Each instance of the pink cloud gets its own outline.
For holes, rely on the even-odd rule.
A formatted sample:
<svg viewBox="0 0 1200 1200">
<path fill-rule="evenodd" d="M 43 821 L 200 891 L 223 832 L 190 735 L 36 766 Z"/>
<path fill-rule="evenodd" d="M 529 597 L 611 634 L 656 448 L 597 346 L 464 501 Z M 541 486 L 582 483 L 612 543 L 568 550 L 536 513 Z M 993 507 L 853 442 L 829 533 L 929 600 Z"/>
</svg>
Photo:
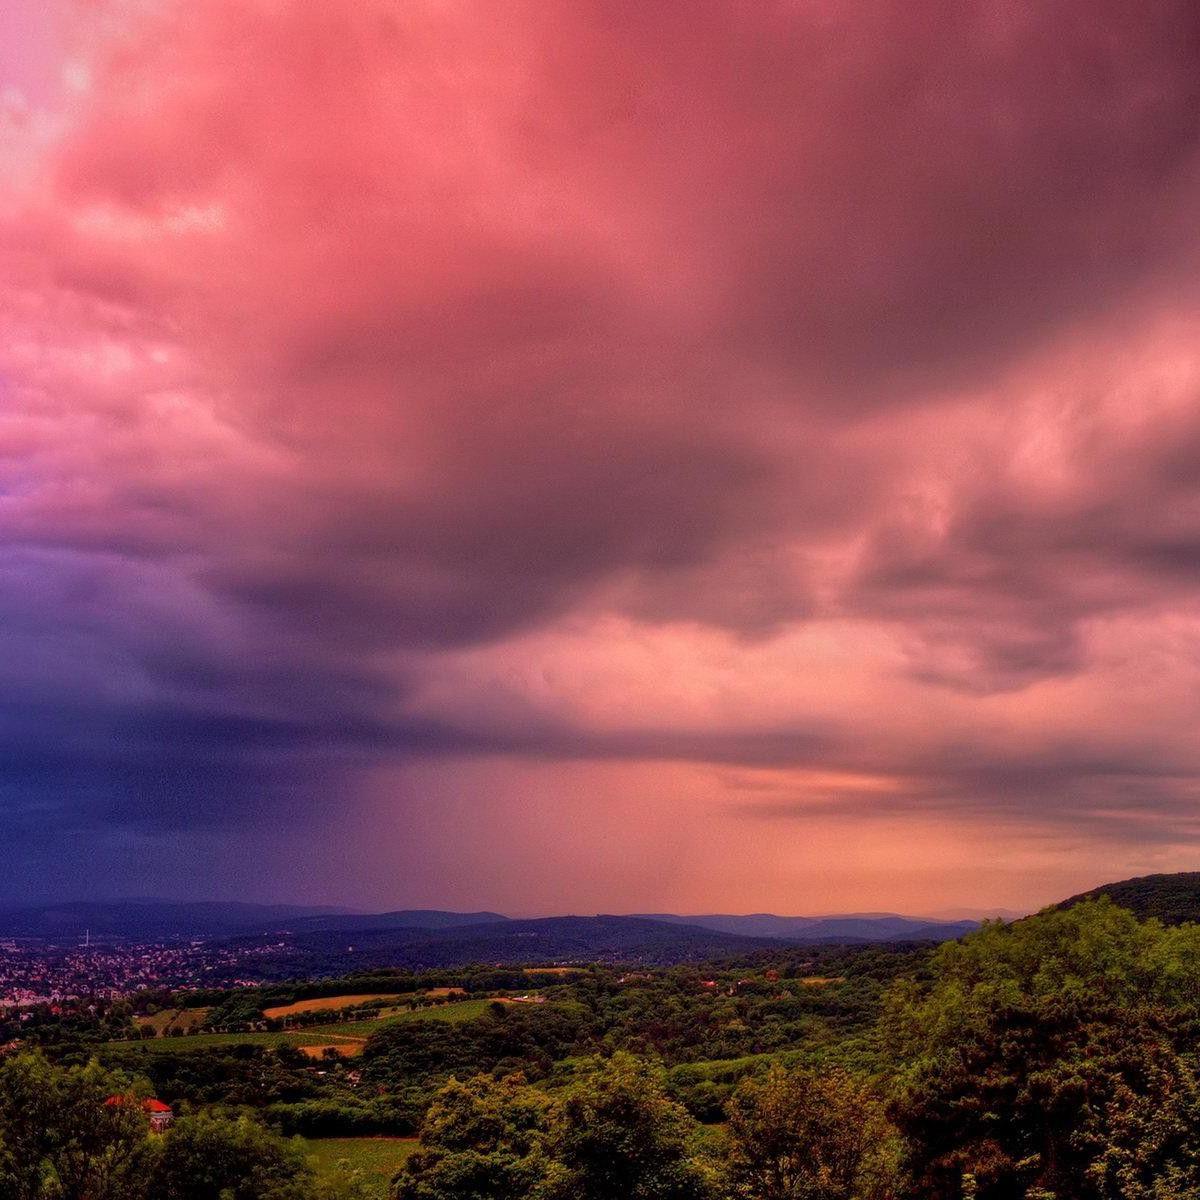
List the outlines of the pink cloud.
<svg viewBox="0 0 1200 1200">
<path fill-rule="evenodd" d="M 697 771 L 728 809 L 721 836 L 796 816 L 915 822 L 992 819 L 1018 841 L 1080 820 L 1102 844 L 1191 846 L 1190 665 L 1200 527 L 1195 459 L 1197 133 L 1193 6 L 888 4 L 743 6 L 344 4 L 297 6 L 206 1 L 69 10 L 58 38 L 71 87 L 14 101 L 1 143 L 19 163 L 0 198 L 0 565 L 10 737 L 25 755 L 7 801 L 17 827 L 52 794 L 63 826 L 226 827 L 288 802 L 316 814 L 362 802 L 362 775 L 435 769 L 477 787 L 478 760 L 557 763 L 564 779 L 624 761 L 633 773 Z M 790 771 L 777 803 L 730 795 L 713 770 Z M 1137 691 L 1142 655 L 1163 663 L 1153 691 Z"/>
</svg>

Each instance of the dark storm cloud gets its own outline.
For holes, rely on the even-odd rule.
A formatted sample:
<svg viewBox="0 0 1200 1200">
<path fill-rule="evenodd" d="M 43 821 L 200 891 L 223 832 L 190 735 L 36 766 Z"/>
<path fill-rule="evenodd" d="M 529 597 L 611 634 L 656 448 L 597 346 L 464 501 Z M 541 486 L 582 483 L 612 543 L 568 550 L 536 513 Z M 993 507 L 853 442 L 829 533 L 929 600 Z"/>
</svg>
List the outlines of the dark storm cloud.
<svg viewBox="0 0 1200 1200">
<path fill-rule="evenodd" d="M 1110 773 L 1041 747 L 1028 768 L 961 765 L 886 735 L 888 761 L 867 762 L 858 744 L 924 705 L 950 741 L 1011 722 L 1010 750 L 1030 733 L 1017 710 L 983 715 L 979 703 L 1099 670 L 1094 623 L 1188 614 L 1200 559 L 1199 420 L 1186 373 L 1148 370 L 1146 358 L 1187 360 L 1194 339 L 1200 15 L 1194 4 L 1020 3 L 403 6 L 371 2 L 286 8 L 216 2 L 112 9 L 89 87 L 69 103 L 63 128 L 10 118 L 21 153 L 0 233 L 6 346 L 0 356 L 0 752 L 12 838 L 50 812 L 57 827 L 208 828 L 353 801 L 360 774 L 416 755 L 675 760 L 878 772 L 920 782 L 862 804 L 992 810 L 1033 822 L 1048 803 L 1111 828 L 1119 800 L 1157 822 L 1184 815 L 1193 763 L 1160 780 L 1147 766 L 1157 741 Z M 689 713 L 686 687 L 657 700 L 655 667 L 633 683 L 629 717 L 597 726 L 584 703 L 563 712 L 462 683 L 450 659 L 490 647 L 510 676 L 521 667 L 522 640 L 615 614 L 643 639 L 730 634 L 729 678 L 773 639 L 825 622 L 858 623 L 863 648 L 845 676 L 746 722 Z M 1165 312 L 1174 320 L 1157 351 L 1133 344 Z M 602 691 L 581 661 L 578 695 Z"/>
</svg>

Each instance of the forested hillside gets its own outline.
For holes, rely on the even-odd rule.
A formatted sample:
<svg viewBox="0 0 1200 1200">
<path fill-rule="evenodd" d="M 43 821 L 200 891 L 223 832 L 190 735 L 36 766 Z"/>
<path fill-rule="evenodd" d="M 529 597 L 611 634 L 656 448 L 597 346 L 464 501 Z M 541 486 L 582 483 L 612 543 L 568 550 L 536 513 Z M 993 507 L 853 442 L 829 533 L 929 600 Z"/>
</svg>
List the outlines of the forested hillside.
<svg viewBox="0 0 1200 1200">
<path fill-rule="evenodd" d="M 1104 896 L 1143 919 L 1152 917 L 1169 924 L 1200 921 L 1200 872 L 1149 875 L 1103 885 L 1064 901 L 1059 907 L 1068 908 L 1083 901 Z"/>
<path fill-rule="evenodd" d="M 1101 896 L 939 946 L 776 948 L 702 964 L 668 967 L 482 965 L 417 973 L 393 969 L 353 977 L 206 993 L 146 992 L 128 1001 L 35 1012 L 6 1026 L 12 1044 L 0 1072 L 0 1195 L 21 1200 L 210 1200 L 227 1192 L 237 1200 L 379 1200 L 389 1189 L 396 1200 L 659 1200 L 1192 1200 L 1200 1183 L 1200 926 L 1143 921 Z M 173 1108 L 177 1123 L 161 1135 L 104 1106 L 106 1096 L 154 1097 Z M 208 1191 L 190 1175 L 214 1161 L 226 1164 Z M 241 1176 L 260 1179 L 261 1193 L 237 1188 Z"/>
</svg>

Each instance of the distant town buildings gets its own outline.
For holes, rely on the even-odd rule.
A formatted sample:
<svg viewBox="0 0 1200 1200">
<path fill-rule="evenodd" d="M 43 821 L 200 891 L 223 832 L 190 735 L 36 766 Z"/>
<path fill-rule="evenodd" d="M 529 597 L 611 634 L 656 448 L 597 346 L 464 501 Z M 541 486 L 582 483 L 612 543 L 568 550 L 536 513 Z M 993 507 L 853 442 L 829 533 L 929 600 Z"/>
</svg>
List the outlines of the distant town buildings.
<svg viewBox="0 0 1200 1200">
<path fill-rule="evenodd" d="M 0 1009 L 30 1010 L 84 1000 L 113 1001 L 149 988 L 186 989 L 251 985 L 262 978 L 256 966 L 286 950 L 279 944 L 257 942 L 238 946 L 216 942 L 137 943 L 128 942 L 117 945 L 63 946 L 32 940 L 0 942 Z"/>
</svg>

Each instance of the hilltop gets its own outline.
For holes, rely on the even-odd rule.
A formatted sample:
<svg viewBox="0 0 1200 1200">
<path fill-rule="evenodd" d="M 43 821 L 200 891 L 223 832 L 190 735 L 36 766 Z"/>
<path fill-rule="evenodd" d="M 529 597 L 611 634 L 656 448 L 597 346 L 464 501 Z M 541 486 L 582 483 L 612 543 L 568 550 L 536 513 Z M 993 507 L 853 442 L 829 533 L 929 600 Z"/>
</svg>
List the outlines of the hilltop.
<svg viewBox="0 0 1200 1200">
<path fill-rule="evenodd" d="M 1200 872 L 1183 872 L 1148 875 L 1102 885 L 1063 901 L 1054 907 L 1067 908 L 1086 900 L 1107 896 L 1116 904 L 1132 912 L 1141 919 L 1153 917 L 1172 925 L 1190 921 L 1200 921 Z"/>
</svg>

